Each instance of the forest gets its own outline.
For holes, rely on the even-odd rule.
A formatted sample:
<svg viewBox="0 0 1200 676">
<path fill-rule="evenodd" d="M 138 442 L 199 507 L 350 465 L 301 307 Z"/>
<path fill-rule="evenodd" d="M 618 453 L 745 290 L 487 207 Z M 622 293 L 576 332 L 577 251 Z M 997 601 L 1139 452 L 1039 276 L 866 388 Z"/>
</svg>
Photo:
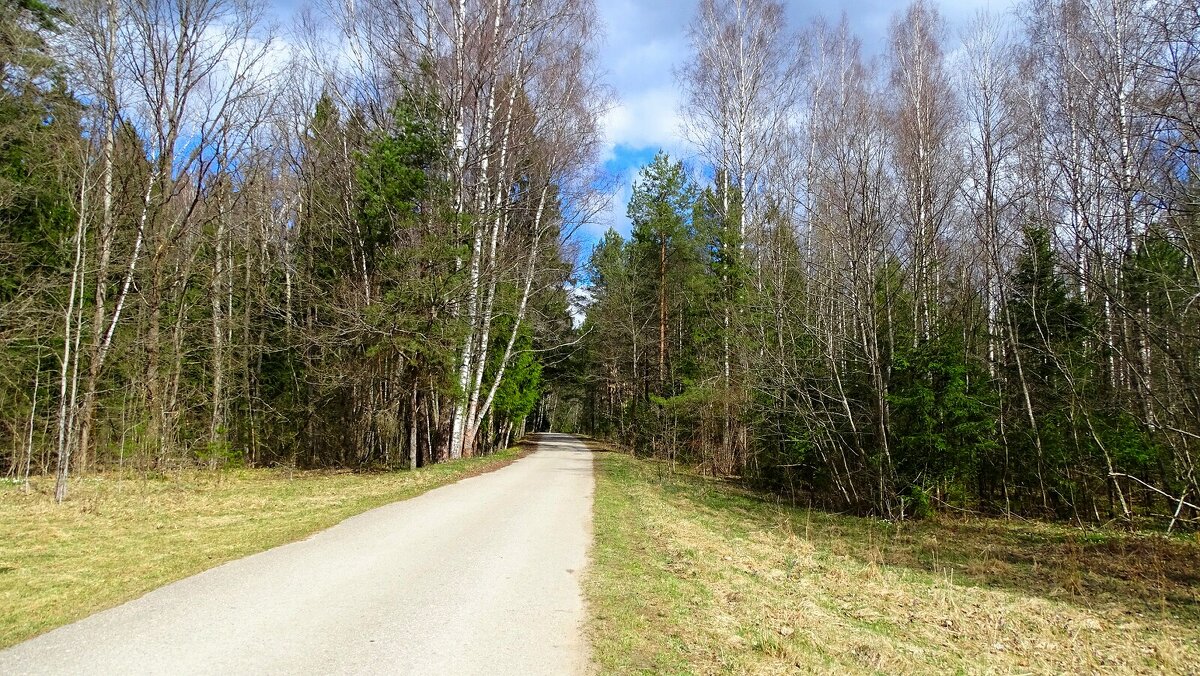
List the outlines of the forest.
<svg viewBox="0 0 1200 676">
<path fill-rule="evenodd" d="M 594 62 L 594 6 L 582 0 L 443 1 L 384 0 L 306 7 L 280 27 L 264 0 L 4 0 L 0 24 L 0 443 L 0 467 L 13 481 L 56 472 L 58 501 L 65 499 L 70 476 L 106 468 L 158 469 L 195 466 L 412 467 L 489 452 L 534 427 L 547 353 L 573 340 L 566 285 L 572 271 L 564 246 L 598 201 L 595 155 L 601 142 L 597 119 L 608 98 Z"/>
<path fill-rule="evenodd" d="M 1041 0 L 951 26 L 933 2 L 918 0 L 894 13 L 885 45 L 863 45 L 844 16 L 795 26 L 778 0 L 699 0 L 677 76 L 689 156 L 658 155 L 639 171 L 627 209 L 631 233 L 611 231 L 591 247 L 577 231 L 601 215 L 613 189 L 603 170 L 604 116 L 613 99 L 596 56 L 603 32 L 591 0 L 361 0 L 306 5 L 282 24 L 264 0 L 2 0 L 0 41 L 0 468 L 14 483 L 53 473 L 62 502 L 74 476 L 112 468 L 275 466 L 314 468 L 417 467 L 505 448 L 528 430 L 580 432 L 611 440 L 640 454 L 746 480 L 811 505 L 899 520 L 945 510 L 1182 528 L 1200 524 L 1200 193 L 1200 4 L 1195 0 Z"/>
<path fill-rule="evenodd" d="M 1024 3 L 1005 15 L 980 14 L 966 26 L 949 26 L 934 3 L 918 0 L 893 15 L 886 45 L 863 46 L 844 17 L 792 29 L 782 2 L 702 0 L 689 29 L 691 52 L 678 75 L 687 137 L 698 153 L 686 162 L 661 153 L 638 174 L 628 208 L 631 234 L 609 233 L 591 252 L 584 271 L 591 292 L 571 404 L 558 413 L 562 421 L 673 463 L 696 464 L 715 476 L 748 477 L 801 503 L 895 519 L 946 511 L 1045 517 L 1084 523 L 1152 523 L 1171 529 L 1198 523 L 1200 445 L 1200 224 L 1197 200 L 1200 6 L 1192 0 L 1054 0 Z"/>
</svg>

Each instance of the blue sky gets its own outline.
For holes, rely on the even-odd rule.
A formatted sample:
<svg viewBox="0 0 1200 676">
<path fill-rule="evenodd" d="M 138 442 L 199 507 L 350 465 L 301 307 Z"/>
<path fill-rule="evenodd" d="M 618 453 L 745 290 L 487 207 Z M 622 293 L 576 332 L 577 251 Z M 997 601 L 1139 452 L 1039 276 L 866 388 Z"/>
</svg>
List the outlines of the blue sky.
<svg viewBox="0 0 1200 676">
<path fill-rule="evenodd" d="M 681 138 L 679 128 L 679 99 L 674 71 L 688 56 L 687 29 L 695 10 L 697 0 L 596 0 L 605 27 L 606 37 L 600 48 L 601 62 L 618 98 L 604 122 L 608 142 L 604 168 L 620 178 L 610 208 L 596 222 L 581 229 L 580 236 L 587 241 L 597 240 L 610 226 L 627 235 L 630 227 L 624 213 L 636 172 L 660 148 L 687 161 L 695 161 L 694 152 Z M 820 15 L 835 21 L 845 11 L 853 30 L 862 40 L 867 54 L 880 52 L 893 14 L 907 6 L 907 0 L 784 0 L 793 27 L 801 26 Z M 953 51 L 961 27 L 980 10 L 1002 13 L 1016 4 L 1015 0 L 943 0 L 937 4 L 950 25 L 948 51 Z"/>
</svg>

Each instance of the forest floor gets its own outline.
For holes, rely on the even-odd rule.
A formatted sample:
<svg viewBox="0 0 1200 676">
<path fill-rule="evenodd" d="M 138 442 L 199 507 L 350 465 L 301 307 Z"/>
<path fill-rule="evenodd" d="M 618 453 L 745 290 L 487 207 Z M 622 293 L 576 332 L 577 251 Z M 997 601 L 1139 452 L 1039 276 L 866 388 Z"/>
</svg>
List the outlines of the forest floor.
<svg viewBox="0 0 1200 676">
<path fill-rule="evenodd" d="M 591 613 L 590 634 L 598 664 L 604 673 L 821 673 L 1195 673 L 1200 662 L 1200 538 L 1077 529 L 1038 522 L 971 518 L 940 518 L 897 524 L 787 506 L 728 482 L 668 470 L 667 465 L 606 451 L 597 455 L 594 562 L 585 586 Z"/>
<path fill-rule="evenodd" d="M 0 482 L 0 648 L 6 647 L 225 562 L 295 541 L 370 509 L 509 464 L 533 448 L 524 446 L 488 456 L 434 465 L 413 471 L 369 472 L 290 471 L 283 469 L 185 470 L 167 474 L 91 474 L 72 481 L 68 500 L 62 506 L 53 503 L 53 477 L 34 477 L 28 494 L 21 483 Z"/>
</svg>

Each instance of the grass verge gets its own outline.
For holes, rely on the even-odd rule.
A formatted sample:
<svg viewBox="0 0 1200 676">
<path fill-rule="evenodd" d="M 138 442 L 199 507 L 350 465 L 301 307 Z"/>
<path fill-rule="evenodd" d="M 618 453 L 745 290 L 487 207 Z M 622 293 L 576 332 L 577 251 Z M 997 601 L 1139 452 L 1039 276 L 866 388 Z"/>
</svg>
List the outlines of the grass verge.
<svg viewBox="0 0 1200 676">
<path fill-rule="evenodd" d="M 930 520 L 899 525 L 790 507 L 730 484 L 686 474 L 670 474 L 663 465 L 614 453 L 599 453 L 597 459 L 594 561 L 585 588 L 591 610 L 590 631 L 596 660 L 604 673 L 1063 673 L 1194 673 L 1200 662 L 1200 540 L 1082 530 L 1040 523 L 992 520 Z"/>
<path fill-rule="evenodd" d="M 61 506 L 52 502 L 53 478 L 34 479 L 30 493 L 11 483 L 0 486 L 0 649 L 225 562 L 306 537 L 358 513 L 509 464 L 533 448 L 524 446 L 488 456 L 440 464 L 412 471 L 368 473 L 269 470 L 189 471 L 158 478 L 91 475 L 73 481 L 69 500 Z"/>
</svg>

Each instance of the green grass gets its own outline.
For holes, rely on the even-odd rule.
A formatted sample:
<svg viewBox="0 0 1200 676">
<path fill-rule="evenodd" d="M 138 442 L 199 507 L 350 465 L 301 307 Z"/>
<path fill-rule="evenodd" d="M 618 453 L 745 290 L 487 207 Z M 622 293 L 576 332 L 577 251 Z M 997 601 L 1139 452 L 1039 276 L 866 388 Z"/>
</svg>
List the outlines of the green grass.
<svg viewBox="0 0 1200 676">
<path fill-rule="evenodd" d="M 271 470 L 188 471 L 156 478 L 94 474 L 72 481 L 69 500 L 61 506 L 52 503 L 53 479 L 35 477 L 30 494 L 11 483 L 0 486 L 0 647 L 8 646 L 138 596 L 163 585 L 240 557 L 303 538 L 358 513 L 512 462 L 523 451 L 512 449 L 498 454 L 435 465 L 413 471 L 366 473 Z"/>
<path fill-rule="evenodd" d="M 664 465 L 612 453 L 598 454 L 594 562 L 585 586 L 591 612 L 590 631 L 597 663 L 605 673 L 1115 673 L 1193 673 L 1200 661 L 1200 540 L 1080 529 L 1036 522 L 939 518 L 899 525 L 788 506 L 735 485 L 684 473 L 670 473 Z"/>
</svg>

